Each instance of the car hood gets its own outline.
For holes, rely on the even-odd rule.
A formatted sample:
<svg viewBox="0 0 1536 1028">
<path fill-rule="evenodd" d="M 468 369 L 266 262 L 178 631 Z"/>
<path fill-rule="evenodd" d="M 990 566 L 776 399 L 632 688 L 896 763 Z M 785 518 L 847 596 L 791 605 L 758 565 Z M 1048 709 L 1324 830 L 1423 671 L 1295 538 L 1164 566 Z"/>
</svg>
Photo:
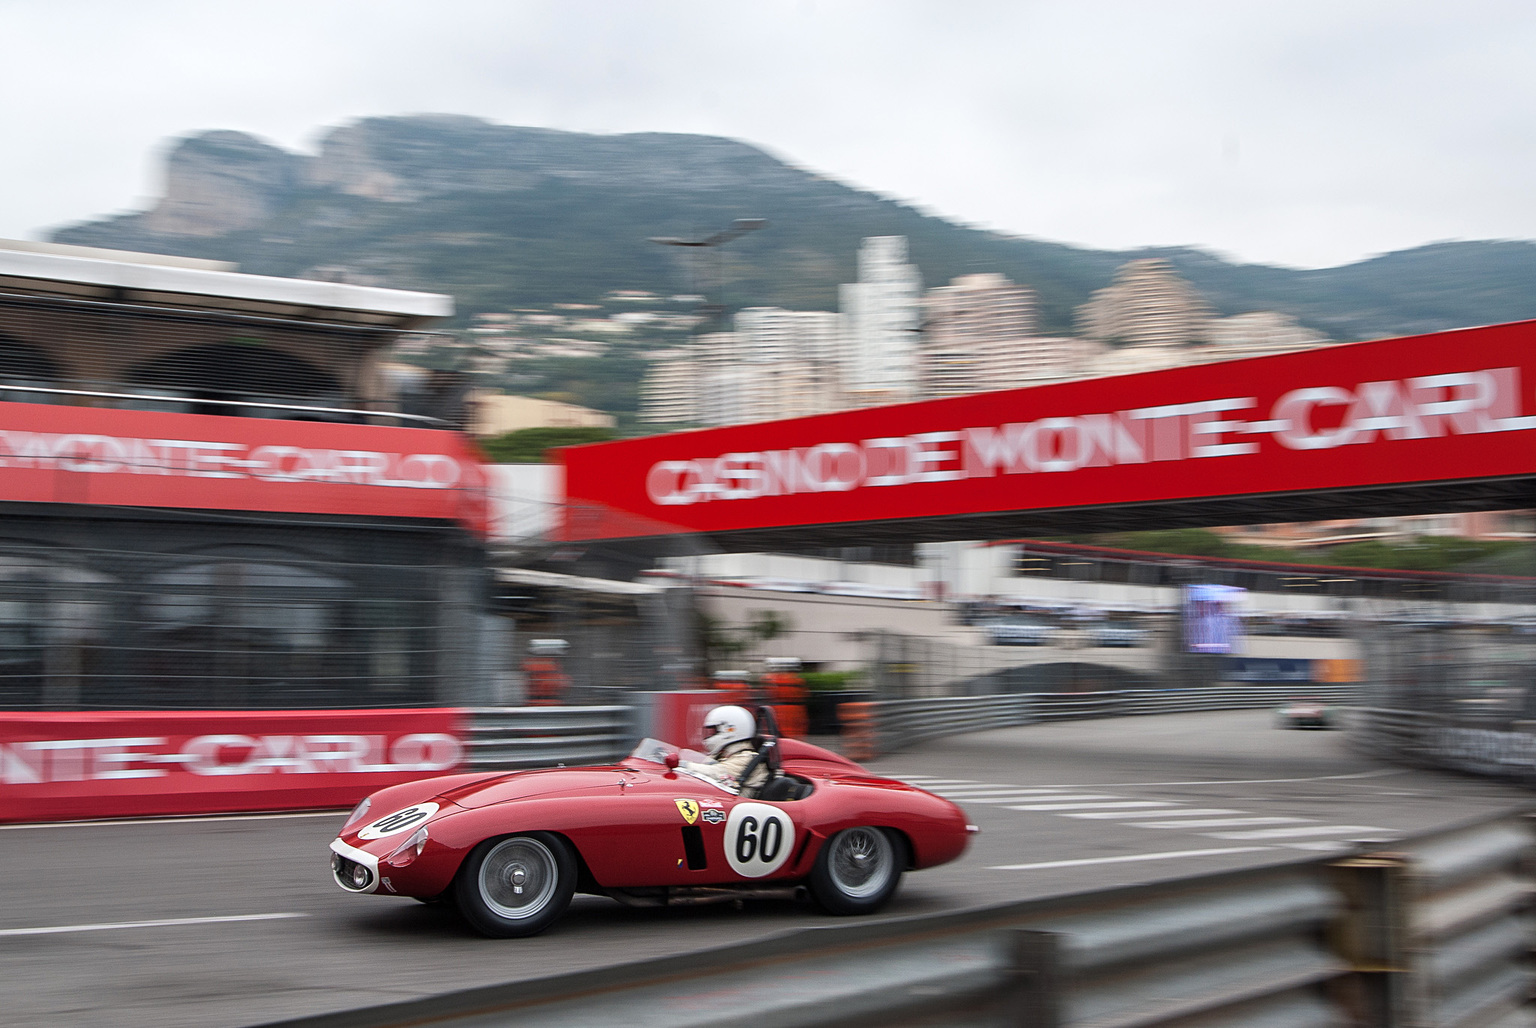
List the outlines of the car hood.
<svg viewBox="0 0 1536 1028">
<path fill-rule="evenodd" d="M 601 768 L 551 769 L 527 770 L 464 783 L 441 794 L 439 798 L 466 808 L 476 808 L 504 802 L 542 797 L 616 791 L 625 775 L 619 768 L 605 767 Z"/>
</svg>

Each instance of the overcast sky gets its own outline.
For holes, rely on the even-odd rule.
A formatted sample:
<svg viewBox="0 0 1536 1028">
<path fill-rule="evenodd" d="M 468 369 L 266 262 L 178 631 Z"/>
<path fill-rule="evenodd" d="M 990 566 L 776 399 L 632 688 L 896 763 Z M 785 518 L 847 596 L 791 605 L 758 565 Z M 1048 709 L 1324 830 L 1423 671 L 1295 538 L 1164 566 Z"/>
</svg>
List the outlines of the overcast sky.
<svg viewBox="0 0 1536 1028">
<path fill-rule="evenodd" d="M 324 129 L 362 116 L 438 112 L 478 115 L 501 123 L 597 132 L 668 131 L 724 135 L 756 144 L 787 160 L 974 225 L 1099 248 L 1195 244 L 1244 261 L 1318 268 L 1443 239 L 1536 238 L 1536 5 L 1524 0 L 1220 0 L 934 0 L 555 0 L 437 0 L 430 2 L 309 0 L 0 0 L 0 237 L 39 238 L 59 224 L 147 206 L 160 190 L 161 162 L 170 139 L 208 129 L 243 129 L 291 149 L 311 150 Z"/>
</svg>

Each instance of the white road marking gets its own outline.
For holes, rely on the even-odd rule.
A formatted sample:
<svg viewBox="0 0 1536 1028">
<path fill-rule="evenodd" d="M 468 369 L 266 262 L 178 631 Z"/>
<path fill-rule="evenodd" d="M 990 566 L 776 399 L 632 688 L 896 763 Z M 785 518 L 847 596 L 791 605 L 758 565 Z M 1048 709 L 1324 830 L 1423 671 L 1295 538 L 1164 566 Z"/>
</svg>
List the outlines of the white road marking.
<svg viewBox="0 0 1536 1028">
<path fill-rule="evenodd" d="M 329 818 L 345 817 L 349 808 L 323 811 L 287 812 L 242 814 L 201 815 L 131 819 L 117 819 L 11 824 L 0 825 L 0 831 L 138 825 L 181 824 L 324 817 Z"/>
<path fill-rule="evenodd" d="M 1326 840 L 1322 841 L 1282 843 L 1285 847 L 1294 849 L 1316 851 L 1333 851 L 1348 848 L 1350 843 L 1339 840 Z"/>
<path fill-rule="evenodd" d="M 28 936 L 126 929 L 168 927 L 300 918 L 311 916 L 306 913 L 287 912 L 247 915 L 196 917 L 143 921 L 40 927 L 0 929 L 0 937 Z"/>
<path fill-rule="evenodd" d="M 1113 794 L 1102 794 L 1080 793 L 1073 794 L 1063 793 L 1036 797 L 1043 802 L 1060 803 L 1073 803 L 1081 801 L 1114 800 L 1124 799 L 1124 797 Z"/>
<path fill-rule="evenodd" d="M 989 785 L 985 788 L 951 788 L 935 787 L 928 791 L 936 796 L 952 796 L 956 799 L 978 796 L 1059 796 L 1070 791 L 1065 788 L 1007 788 L 1000 785 Z"/>
<path fill-rule="evenodd" d="M 1237 840 L 1259 840 L 1297 838 L 1313 835 L 1365 834 L 1380 837 L 1395 837 L 1398 833 L 1372 826 L 1356 826 L 1320 825 L 1310 827 L 1278 828 L 1239 832 L 1201 833 L 1213 838 Z"/>
<path fill-rule="evenodd" d="M 1247 817 L 1213 818 L 1182 821 L 1160 821 L 1130 822 L 1135 827 L 1163 829 L 1179 829 L 1250 826 L 1288 824 L 1316 823 L 1317 819 L 1281 816 L 1255 816 Z"/>
<path fill-rule="evenodd" d="M 976 796 L 966 795 L 945 797 L 954 801 L 969 804 L 1000 804 L 1028 799 L 1041 800 L 1047 800 L 1066 797 L 1059 794 L 1040 792 L 1021 791 L 1017 792 Z"/>
<path fill-rule="evenodd" d="M 1107 857 L 1062 860 L 1023 864 L 991 866 L 988 870 L 1029 870 L 1116 863 L 1188 858 L 1260 851 L 1274 848 L 1269 846 L 1244 846 L 1182 851 L 1149 853 Z"/>
<path fill-rule="evenodd" d="M 1062 804 L 1036 804 L 1007 806 L 1003 809 L 1023 811 L 1065 811 L 1122 808 L 1151 808 L 1177 806 L 1173 803 L 1162 801 L 1127 801 L 1122 800 L 1110 802 L 1085 802 Z"/>
<path fill-rule="evenodd" d="M 1213 808 L 1195 808 L 1182 810 L 1167 810 L 1156 812 L 1159 818 L 1179 817 L 1239 815 L 1249 813 L 1238 809 Z M 1119 819 L 1145 816 L 1143 811 L 1097 811 L 1095 812 L 1070 813 L 1063 816 L 1086 819 Z"/>
</svg>

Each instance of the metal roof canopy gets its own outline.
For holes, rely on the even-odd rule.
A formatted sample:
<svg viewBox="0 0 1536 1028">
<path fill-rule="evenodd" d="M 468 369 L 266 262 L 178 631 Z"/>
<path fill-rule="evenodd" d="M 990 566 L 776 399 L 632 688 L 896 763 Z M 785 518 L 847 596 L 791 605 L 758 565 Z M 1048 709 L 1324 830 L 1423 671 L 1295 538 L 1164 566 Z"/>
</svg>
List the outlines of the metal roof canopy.
<svg viewBox="0 0 1536 1028">
<path fill-rule="evenodd" d="M 821 549 L 838 546 L 1051 535 L 1079 532 L 1324 520 L 1536 507 L 1536 322 L 1524 322 L 1132 375 L 567 448 L 564 541 L 626 546 L 654 553 Z"/>
<path fill-rule="evenodd" d="M 293 318 L 350 321 L 401 329 L 453 315 L 453 299 L 446 295 L 304 279 L 295 279 L 238 273 L 231 264 L 170 256 L 17 241 L 0 240 L 0 291 L 111 301 Z"/>
</svg>

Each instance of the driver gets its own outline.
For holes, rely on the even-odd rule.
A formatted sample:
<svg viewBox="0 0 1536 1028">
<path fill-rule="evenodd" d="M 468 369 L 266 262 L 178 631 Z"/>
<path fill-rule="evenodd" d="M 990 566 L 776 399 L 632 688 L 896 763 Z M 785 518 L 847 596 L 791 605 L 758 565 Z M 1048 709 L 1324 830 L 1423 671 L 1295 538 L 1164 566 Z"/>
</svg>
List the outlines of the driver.
<svg viewBox="0 0 1536 1028">
<path fill-rule="evenodd" d="M 687 769 L 714 779 L 745 794 L 762 786 L 770 776 L 767 767 L 761 764 L 753 770 L 748 781 L 742 783 L 739 778 L 757 754 L 755 718 L 747 709 L 735 705 L 713 707 L 705 716 L 703 730 L 705 749 L 714 760 L 707 762 L 686 762 Z"/>
</svg>

